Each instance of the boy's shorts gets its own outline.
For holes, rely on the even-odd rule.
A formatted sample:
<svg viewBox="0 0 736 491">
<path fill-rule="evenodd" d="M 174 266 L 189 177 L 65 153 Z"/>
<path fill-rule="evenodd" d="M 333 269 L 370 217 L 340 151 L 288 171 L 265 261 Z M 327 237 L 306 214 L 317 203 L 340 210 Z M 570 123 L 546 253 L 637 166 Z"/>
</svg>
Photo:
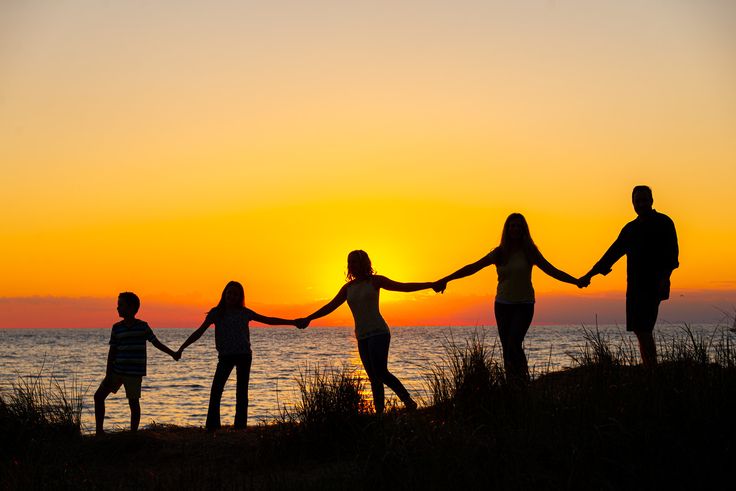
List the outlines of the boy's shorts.
<svg viewBox="0 0 736 491">
<path fill-rule="evenodd" d="M 106 376 L 102 383 L 113 393 L 117 393 L 120 387 L 124 385 L 127 399 L 140 399 L 141 395 L 142 376 L 114 374 L 114 373 Z"/>
</svg>

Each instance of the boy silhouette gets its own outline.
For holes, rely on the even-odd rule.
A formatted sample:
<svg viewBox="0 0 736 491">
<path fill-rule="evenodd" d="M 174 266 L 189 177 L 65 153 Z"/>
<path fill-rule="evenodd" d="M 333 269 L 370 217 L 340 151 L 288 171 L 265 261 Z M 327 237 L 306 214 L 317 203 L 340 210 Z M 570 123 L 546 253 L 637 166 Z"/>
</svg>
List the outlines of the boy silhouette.
<svg viewBox="0 0 736 491">
<path fill-rule="evenodd" d="M 134 317 L 140 308 L 140 301 L 137 295 L 131 292 L 124 292 L 119 294 L 117 304 L 117 312 L 123 320 L 114 324 L 112 329 L 105 377 L 94 395 L 96 431 L 97 435 L 104 434 L 105 399 L 112 393 L 117 393 L 120 387 L 124 385 L 131 412 L 131 431 L 137 431 L 140 420 L 140 402 L 142 377 L 146 375 L 146 341 L 150 341 L 155 347 L 178 360 L 179 355 L 159 341 L 147 323 Z"/>
</svg>

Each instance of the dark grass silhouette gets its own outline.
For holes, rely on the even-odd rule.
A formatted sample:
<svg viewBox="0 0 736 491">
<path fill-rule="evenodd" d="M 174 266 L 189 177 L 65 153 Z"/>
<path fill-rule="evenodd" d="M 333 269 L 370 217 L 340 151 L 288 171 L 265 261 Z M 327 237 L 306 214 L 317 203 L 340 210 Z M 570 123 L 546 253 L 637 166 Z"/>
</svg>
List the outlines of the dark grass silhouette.
<svg viewBox="0 0 736 491">
<path fill-rule="evenodd" d="M 302 489 L 449 488 L 492 486 L 507 489 L 595 489 L 708 487 L 730 482 L 736 434 L 732 420 L 736 410 L 736 357 L 732 334 L 725 328 L 702 337 L 684 325 L 682 335 L 673 340 L 660 340 L 660 364 L 650 369 L 637 365 L 637 347 L 629 341 L 610 339 L 593 328 L 585 331 L 585 344 L 572 355 L 574 368 L 539 375 L 527 385 L 506 382 L 495 349 L 479 337 L 462 344 L 447 342 L 445 360 L 427 371 L 427 405 L 414 413 L 394 408 L 377 418 L 364 400 L 365 382 L 348 367 L 305 368 L 298 377 L 300 397 L 294 406 L 283 409 L 276 424 L 252 427 L 246 432 L 224 430 L 213 435 L 201 429 L 152 426 L 135 435 L 124 432 L 96 440 L 90 437 L 64 437 L 16 448 L 3 455 L 0 487 L 13 489 L 40 488 L 106 487 L 105 482 L 126 482 L 126 486 L 147 489 L 200 488 Z M 8 431 L 3 411 L 3 431 Z"/>
</svg>

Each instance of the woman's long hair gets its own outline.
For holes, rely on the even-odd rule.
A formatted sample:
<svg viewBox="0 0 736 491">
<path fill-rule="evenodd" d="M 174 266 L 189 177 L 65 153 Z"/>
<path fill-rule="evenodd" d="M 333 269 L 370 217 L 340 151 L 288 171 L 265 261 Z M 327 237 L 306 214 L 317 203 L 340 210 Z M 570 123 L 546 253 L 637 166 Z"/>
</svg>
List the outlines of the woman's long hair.
<svg viewBox="0 0 736 491">
<path fill-rule="evenodd" d="M 237 306 L 241 308 L 245 308 L 244 299 L 244 289 L 241 283 L 234 281 L 229 281 L 223 290 L 221 296 L 219 303 L 208 312 L 208 315 L 217 315 L 222 312 L 227 305 L 225 295 L 228 288 L 233 287 L 238 295 L 237 302 Z"/>
<path fill-rule="evenodd" d="M 346 276 L 347 281 L 360 280 L 364 280 L 369 278 L 375 274 L 375 270 L 373 270 L 369 256 L 364 250 L 354 250 L 349 253 L 347 258 L 348 264 L 348 270 Z"/>
<path fill-rule="evenodd" d="M 529 264 L 535 264 L 540 253 L 537 247 L 531 237 L 528 224 L 524 216 L 520 213 L 512 213 L 507 218 L 504 224 L 502 234 L 501 241 L 498 247 L 501 257 L 500 264 L 505 264 L 513 251 L 514 240 L 509 235 L 509 229 L 512 221 L 518 220 L 521 225 L 522 231 L 522 235 L 520 239 L 520 243 L 521 249 L 524 253 Z"/>
</svg>

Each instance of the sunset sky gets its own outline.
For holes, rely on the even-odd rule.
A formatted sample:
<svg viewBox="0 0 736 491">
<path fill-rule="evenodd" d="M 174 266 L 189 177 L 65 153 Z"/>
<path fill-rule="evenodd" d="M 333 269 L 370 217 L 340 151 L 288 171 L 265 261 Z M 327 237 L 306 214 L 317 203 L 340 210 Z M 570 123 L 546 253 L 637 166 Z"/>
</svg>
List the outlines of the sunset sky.
<svg viewBox="0 0 736 491">
<path fill-rule="evenodd" d="M 654 189 L 655 208 L 674 219 L 680 239 L 681 267 L 673 274 L 673 298 L 662 310 L 665 321 L 713 321 L 736 308 L 736 3 L 728 0 L 504 1 L 416 1 L 124 2 L 11 0 L 0 3 L 0 272 L 0 327 L 105 327 L 116 320 L 115 301 L 118 291 L 133 290 L 144 300 L 140 316 L 156 327 L 197 325 L 231 278 L 245 284 L 247 305 L 267 315 L 303 316 L 331 298 L 343 284 L 349 250 L 367 250 L 378 272 L 398 281 L 431 281 L 477 259 L 497 245 L 505 217 L 516 210 L 526 215 L 535 241 L 550 263 L 576 276 L 586 273 L 634 214 L 630 201 L 631 187 L 646 183 Z M 493 325 L 491 305 L 497 281 L 494 267 L 450 285 L 446 293 L 383 294 L 383 312 L 390 325 Z M 624 260 L 606 277 L 596 277 L 584 292 L 534 271 L 538 323 L 558 323 L 623 322 Z M 351 325 L 349 311 L 344 307 L 317 325 Z"/>
</svg>

